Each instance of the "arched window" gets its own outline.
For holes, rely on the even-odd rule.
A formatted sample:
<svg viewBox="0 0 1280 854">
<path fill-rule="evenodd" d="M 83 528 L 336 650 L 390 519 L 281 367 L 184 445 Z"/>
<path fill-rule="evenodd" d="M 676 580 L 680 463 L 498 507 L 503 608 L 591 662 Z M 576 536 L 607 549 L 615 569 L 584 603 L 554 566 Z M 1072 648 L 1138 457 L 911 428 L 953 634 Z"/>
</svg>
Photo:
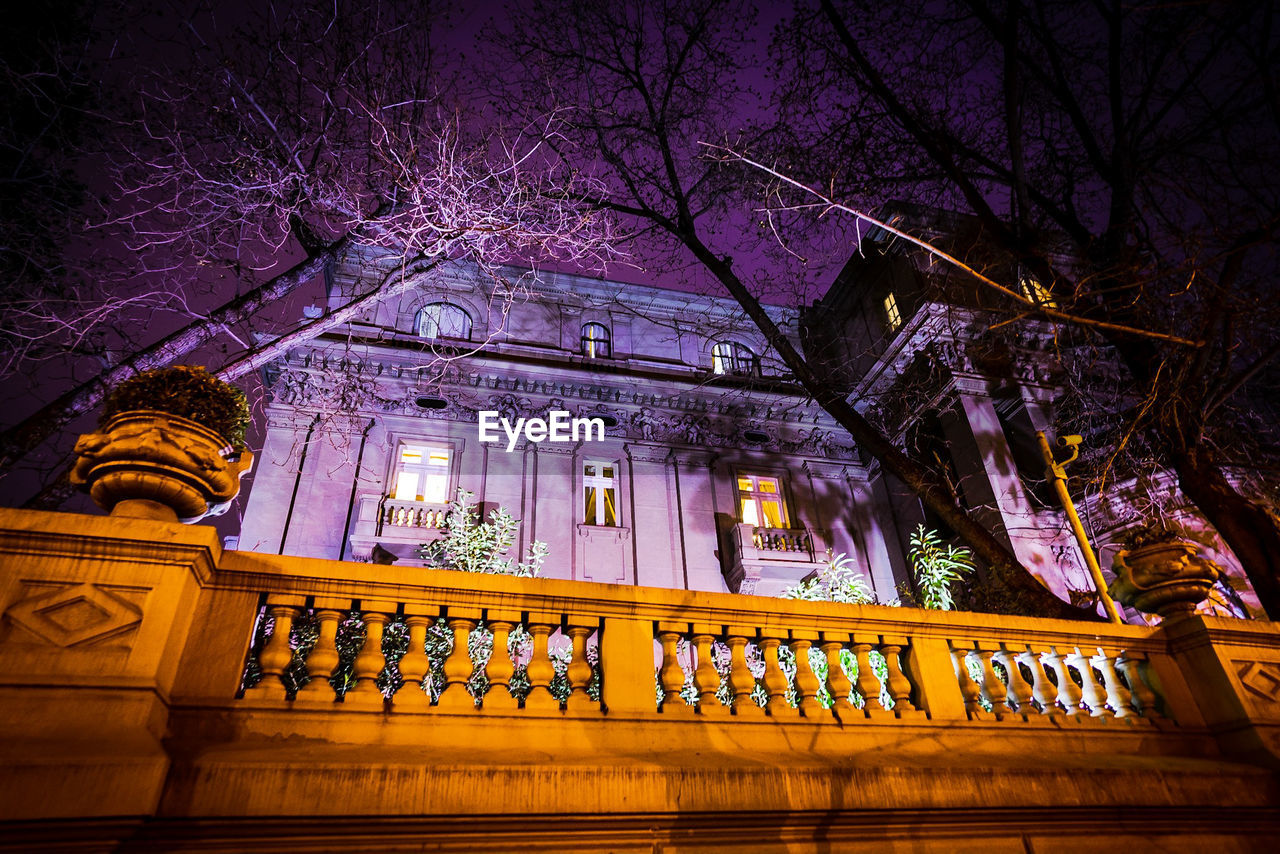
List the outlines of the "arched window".
<svg viewBox="0 0 1280 854">
<path fill-rule="evenodd" d="M 610 358 L 611 352 L 610 333 L 608 327 L 602 324 L 593 322 L 585 324 L 582 328 L 581 343 L 581 353 L 588 358 L 594 359 L 601 358 Z"/>
<path fill-rule="evenodd" d="M 757 357 L 749 348 L 737 343 L 725 341 L 717 343 L 712 347 L 712 362 L 713 372 L 718 375 L 734 374 L 741 375 L 754 375 L 759 373 L 759 365 Z"/>
<path fill-rule="evenodd" d="M 446 339 L 471 340 L 471 318 L 465 310 L 451 303 L 437 302 L 423 307 L 417 314 L 415 321 L 415 333 L 421 337 L 429 339 Z"/>
</svg>

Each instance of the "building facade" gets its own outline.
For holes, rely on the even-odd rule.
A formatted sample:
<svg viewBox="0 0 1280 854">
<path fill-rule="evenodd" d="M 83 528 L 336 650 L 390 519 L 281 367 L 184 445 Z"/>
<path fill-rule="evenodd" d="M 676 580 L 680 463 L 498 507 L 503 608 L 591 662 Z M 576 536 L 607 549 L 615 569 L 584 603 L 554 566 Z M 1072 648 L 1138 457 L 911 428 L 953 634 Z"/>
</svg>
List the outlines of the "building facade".
<svg viewBox="0 0 1280 854">
<path fill-rule="evenodd" d="M 893 538 L 871 471 L 825 413 L 782 376 L 781 365 L 731 301 L 562 274 L 506 273 L 517 281 L 483 279 L 475 268 L 454 265 L 431 274 L 338 332 L 301 346 L 268 372 L 273 397 L 266 410 L 266 438 L 238 539 L 241 550 L 421 566 L 417 547 L 437 536 L 450 500 L 462 489 L 486 512 L 501 505 L 521 521 L 518 550 L 539 539 L 550 547 L 545 576 L 619 584 L 777 595 L 818 568 L 830 553 L 852 555 L 881 598 L 889 601 L 904 576 L 886 546 Z M 567 419 L 596 419 L 604 430 L 564 441 L 512 438 L 496 425 L 552 419 L 554 412 Z M 352 269 L 333 276 L 331 303 L 343 304 L 367 274 Z M 796 313 L 769 309 L 790 335 L 799 335 Z"/>
<path fill-rule="evenodd" d="M 809 360 L 825 368 L 858 410 L 895 442 L 944 473 L 959 500 L 1002 540 L 1030 571 L 1061 598 L 1081 603 L 1096 602 L 1084 560 L 1049 478 L 1037 434 L 1081 433 L 1080 460 L 1068 474 L 1098 474 L 1117 438 L 1105 434 L 1135 401 L 1117 393 L 1111 401 L 1080 404 L 1071 387 L 1125 388 L 1121 367 L 1105 346 L 1060 325 L 1025 317 L 1009 322 L 1023 310 L 1011 300 L 883 230 L 874 229 L 804 320 Z M 1112 578 L 1111 563 L 1130 533 L 1157 520 L 1197 541 L 1203 555 L 1227 571 L 1204 609 L 1228 617 L 1266 617 L 1239 563 L 1220 536 L 1179 491 L 1173 473 L 1153 465 L 1142 469 L 1111 468 L 1101 490 L 1085 477 L 1072 478 L 1071 491 L 1107 581 Z M 984 257 L 982 235 L 967 218 L 904 204 L 894 215 L 905 217 L 922 238 L 949 249 L 999 281 L 1015 282 L 1029 300 L 1054 308 L 1052 294 L 1034 278 L 996 255 Z M 889 496 L 900 533 L 916 524 L 944 528 L 917 500 L 889 478 L 881 493 Z M 1142 615 L 1127 608 L 1126 620 L 1141 621 Z"/>
<path fill-rule="evenodd" d="M 516 552 L 538 539 L 549 547 L 544 576 L 615 584 L 778 595 L 839 554 L 850 556 L 880 602 L 892 602 L 912 584 L 906 553 L 916 526 L 946 530 L 905 487 L 881 472 L 801 390 L 733 301 L 572 275 L 507 269 L 494 276 L 456 263 L 427 273 L 341 329 L 296 348 L 267 372 L 266 437 L 238 539 L 241 550 L 419 566 L 418 547 L 440 535 L 449 502 L 463 489 L 485 513 L 502 506 L 521 521 Z M 991 342 L 1003 305 L 883 235 L 871 235 L 823 297 L 802 313 L 771 306 L 776 322 L 885 434 L 946 472 L 960 500 L 1057 596 L 1086 605 L 1096 597 L 1084 560 L 1046 476 L 1036 431 L 1052 432 L 1063 391 L 1058 329 L 1027 319 Z M 1124 532 L 1143 522 L 1141 490 L 1177 495 L 1167 474 L 1155 472 L 1079 498 L 1106 573 Z M 1216 534 L 1183 503 L 1173 510 L 1228 574 L 1210 607 L 1231 616 L 1262 615 L 1242 571 Z M 367 260 L 330 276 L 330 309 L 341 306 L 386 270 Z M 563 418 L 567 437 L 530 435 L 517 425 Z M 935 222 L 936 233 L 962 234 L 962 222 Z M 595 431 L 567 432 L 570 423 L 595 419 Z M 1023 286 L 1040 299 L 1049 295 L 1023 276 Z"/>
</svg>

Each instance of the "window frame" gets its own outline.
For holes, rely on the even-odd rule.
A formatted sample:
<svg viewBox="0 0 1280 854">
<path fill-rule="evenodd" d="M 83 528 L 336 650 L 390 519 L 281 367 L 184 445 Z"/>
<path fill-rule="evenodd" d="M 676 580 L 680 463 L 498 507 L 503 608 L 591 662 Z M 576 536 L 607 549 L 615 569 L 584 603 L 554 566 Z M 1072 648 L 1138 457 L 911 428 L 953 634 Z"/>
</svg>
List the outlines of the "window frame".
<svg viewBox="0 0 1280 854">
<path fill-rule="evenodd" d="M 1024 273 L 1019 279 L 1020 288 L 1024 297 L 1031 301 L 1037 308 L 1054 310 L 1058 308 L 1057 303 L 1053 296 L 1051 289 L 1043 284 L 1036 276 Z"/>
<path fill-rule="evenodd" d="M 886 317 L 886 321 L 889 331 L 894 332 L 898 331 L 903 325 L 903 317 L 894 292 L 889 291 L 885 297 L 882 304 Z"/>
<path fill-rule="evenodd" d="M 581 491 L 583 498 L 583 505 L 579 516 L 583 525 L 600 528 L 622 528 L 621 508 L 618 500 L 620 483 L 620 466 L 617 460 L 583 459 L 580 465 Z M 595 467 L 602 473 L 594 474 L 589 472 L 590 467 Z M 612 469 L 612 476 L 603 474 L 604 469 Z M 608 521 L 610 505 L 613 517 L 612 522 Z M 594 495 L 587 490 L 594 490 Z"/>
<path fill-rule="evenodd" d="M 463 307 L 451 302 L 441 300 L 424 305 L 416 312 L 414 320 L 414 335 L 427 340 L 456 341 L 471 341 L 474 322 L 470 313 Z M 454 314 L 454 320 L 461 320 L 463 327 L 461 335 L 445 334 L 443 321 L 446 313 Z M 429 319 L 434 324 L 436 331 L 434 335 L 426 335 L 426 323 Z M 433 318 L 429 313 L 431 309 L 439 309 Z"/>
<path fill-rule="evenodd" d="M 579 353 L 587 359 L 612 359 L 611 330 L 607 325 L 596 321 L 592 321 L 583 324 L 581 331 Z M 600 331 L 603 337 L 591 337 L 590 332 Z"/>
<path fill-rule="evenodd" d="M 781 473 L 748 468 L 735 471 L 733 485 L 735 496 L 735 506 L 736 516 L 740 524 L 750 524 L 757 528 L 784 530 L 792 530 L 793 526 L 786 477 Z M 771 497 L 776 498 L 781 525 L 768 524 L 762 501 Z M 745 496 L 749 496 L 755 507 L 756 522 L 747 519 Z M 761 481 L 772 481 L 777 491 L 771 492 L 759 488 Z M 751 490 L 742 489 L 741 480 L 749 477 L 753 482 Z"/>
<path fill-rule="evenodd" d="M 712 370 L 713 374 L 719 376 L 760 376 L 760 357 L 749 347 L 736 341 L 726 339 L 715 342 L 711 348 Z M 722 352 L 727 349 L 728 353 Z"/>
<path fill-rule="evenodd" d="M 458 450 L 449 443 L 427 438 L 414 438 L 404 437 L 396 439 L 394 453 L 389 462 L 389 471 L 385 492 L 387 500 L 439 505 L 447 504 L 453 499 L 454 473 Z M 422 490 L 427 484 L 427 479 L 433 475 L 443 476 L 442 499 L 432 500 Z M 412 471 L 418 475 L 412 497 L 400 498 L 401 474 Z M 406 464 L 404 457 L 407 451 L 412 448 L 420 449 L 425 459 L 421 462 Z M 434 467 L 430 461 L 437 452 L 444 455 L 444 463 Z M 432 472 L 431 468 L 440 468 Z"/>
</svg>

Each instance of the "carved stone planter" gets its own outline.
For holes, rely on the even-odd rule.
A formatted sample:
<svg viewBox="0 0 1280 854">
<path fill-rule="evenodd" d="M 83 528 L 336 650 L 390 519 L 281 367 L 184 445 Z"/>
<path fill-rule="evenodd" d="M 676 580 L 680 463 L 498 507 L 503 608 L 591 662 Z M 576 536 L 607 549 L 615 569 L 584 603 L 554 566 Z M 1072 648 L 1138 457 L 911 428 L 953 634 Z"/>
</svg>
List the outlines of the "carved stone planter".
<svg viewBox="0 0 1280 854">
<path fill-rule="evenodd" d="M 244 450 L 237 455 L 220 435 L 189 419 L 154 410 L 135 410 L 121 413 L 110 420 L 101 432 L 82 435 L 75 446 L 77 459 L 71 474 L 71 483 L 89 492 L 94 502 L 113 515 L 130 516 L 193 523 L 206 516 L 223 514 L 239 491 L 240 479 L 250 469 L 254 455 Z"/>
<path fill-rule="evenodd" d="M 1194 613 L 1196 607 L 1207 598 L 1211 589 L 1222 573 L 1221 569 L 1211 561 L 1200 556 L 1196 544 L 1181 541 L 1154 544 L 1119 552 L 1112 565 L 1117 577 L 1109 586 L 1109 592 L 1113 598 L 1142 612 L 1157 614 L 1165 618 Z"/>
</svg>

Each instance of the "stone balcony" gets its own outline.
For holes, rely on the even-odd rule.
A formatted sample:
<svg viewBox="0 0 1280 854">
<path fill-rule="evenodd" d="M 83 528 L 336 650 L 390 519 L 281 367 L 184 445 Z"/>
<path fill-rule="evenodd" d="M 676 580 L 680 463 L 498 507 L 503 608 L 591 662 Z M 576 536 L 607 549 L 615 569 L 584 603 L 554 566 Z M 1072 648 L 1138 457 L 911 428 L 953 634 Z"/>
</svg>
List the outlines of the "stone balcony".
<svg viewBox="0 0 1280 854">
<path fill-rule="evenodd" d="M 780 596 L 785 589 L 798 583 L 821 568 L 825 559 L 828 539 L 826 532 L 804 528 L 768 528 L 740 522 L 732 528 L 730 543 L 730 560 L 727 575 L 729 589 L 739 593 L 773 597 Z"/>
<path fill-rule="evenodd" d="M 363 493 L 357 497 L 355 514 L 350 542 L 353 559 L 362 562 L 388 562 L 392 560 L 403 565 L 422 565 L 417 559 L 417 547 L 436 538 L 448 512 L 448 504 L 395 499 L 380 493 Z"/>
<path fill-rule="evenodd" d="M 1270 850 L 1280 826 L 1280 632 L 1273 623 L 1191 617 L 1156 628 L 811 602 L 544 579 L 527 579 L 223 551 L 212 528 L 127 519 L 1 510 L 0 535 L 0 848 L 82 850 L 792 851 L 979 850 L 1000 852 Z M 477 660 L 466 652 L 473 632 L 516 633 L 528 641 Z M 453 645 L 431 663 L 429 633 Z"/>
</svg>

